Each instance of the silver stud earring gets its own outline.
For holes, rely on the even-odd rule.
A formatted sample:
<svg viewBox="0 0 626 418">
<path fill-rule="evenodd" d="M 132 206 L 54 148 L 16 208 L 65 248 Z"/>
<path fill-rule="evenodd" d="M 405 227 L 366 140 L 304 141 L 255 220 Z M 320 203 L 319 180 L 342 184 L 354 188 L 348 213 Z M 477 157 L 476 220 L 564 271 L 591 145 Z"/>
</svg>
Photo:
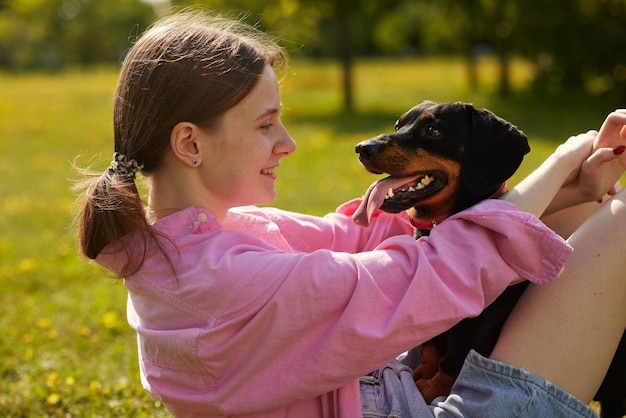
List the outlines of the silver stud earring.
<svg viewBox="0 0 626 418">
<path fill-rule="evenodd" d="M 193 165 L 197 165 L 198 163 L 198 161 L 194 159 L 192 162 Z"/>
</svg>

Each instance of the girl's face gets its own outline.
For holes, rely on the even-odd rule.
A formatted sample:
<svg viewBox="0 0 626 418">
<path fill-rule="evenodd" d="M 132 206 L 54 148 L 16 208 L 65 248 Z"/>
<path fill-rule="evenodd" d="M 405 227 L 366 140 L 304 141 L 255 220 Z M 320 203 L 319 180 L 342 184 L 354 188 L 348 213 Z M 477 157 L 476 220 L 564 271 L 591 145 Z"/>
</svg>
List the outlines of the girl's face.
<svg viewBox="0 0 626 418">
<path fill-rule="evenodd" d="M 275 182 L 277 177 L 275 171 L 280 164 L 280 159 L 292 153 L 297 146 L 282 124 L 280 118 L 280 99 L 275 72 L 267 65 L 258 83 L 250 93 L 239 103 L 225 112 L 218 127 L 206 134 L 205 151 L 201 167 L 203 180 L 214 210 L 225 213 L 231 207 L 272 203 L 276 196 Z"/>
</svg>

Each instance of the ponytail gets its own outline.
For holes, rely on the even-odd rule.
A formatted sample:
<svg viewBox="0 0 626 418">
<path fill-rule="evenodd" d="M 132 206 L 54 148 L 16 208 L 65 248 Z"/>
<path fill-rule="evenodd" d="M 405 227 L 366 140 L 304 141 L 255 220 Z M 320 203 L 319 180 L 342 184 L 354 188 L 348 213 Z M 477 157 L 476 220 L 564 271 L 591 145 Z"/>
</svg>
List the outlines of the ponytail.
<svg viewBox="0 0 626 418">
<path fill-rule="evenodd" d="M 88 178 L 76 188 L 84 190 L 83 201 L 77 217 L 78 233 L 78 249 L 82 254 L 91 259 L 95 259 L 105 246 L 136 230 L 144 231 L 148 236 L 156 236 L 147 220 L 144 206 L 135 182 L 136 174 L 143 168 L 134 160 L 128 160 L 123 154 L 115 153 L 111 164 L 103 174 L 96 174 L 82 170 L 80 172 Z M 124 274 L 130 273 L 132 269 L 130 262 L 125 268 Z"/>
</svg>

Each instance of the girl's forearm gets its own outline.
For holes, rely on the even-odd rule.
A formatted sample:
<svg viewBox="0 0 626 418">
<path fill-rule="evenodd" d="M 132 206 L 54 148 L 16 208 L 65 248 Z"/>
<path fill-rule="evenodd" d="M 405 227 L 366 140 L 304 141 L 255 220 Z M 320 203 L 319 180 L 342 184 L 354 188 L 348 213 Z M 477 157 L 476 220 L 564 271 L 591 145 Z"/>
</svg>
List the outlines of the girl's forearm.
<svg viewBox="0 0 626 418">
<path fill-rule="evenodd" d="M 516 205 L 522 211 L 531 213 L 539 217 L 550 207 L 550 211 L 555 211 L 571 205 L 576 197 L 574 190 L 568 191 L 561 187 L 572 171 L 572 167 L 566 163 L 566 161 L 555 154 L 552 154 L 535 170 L 501 198 Z M 558 192 L 560 198 L 554 199 Z M 558 201 L 553 203 L 554 200 Z"/>
</svg>

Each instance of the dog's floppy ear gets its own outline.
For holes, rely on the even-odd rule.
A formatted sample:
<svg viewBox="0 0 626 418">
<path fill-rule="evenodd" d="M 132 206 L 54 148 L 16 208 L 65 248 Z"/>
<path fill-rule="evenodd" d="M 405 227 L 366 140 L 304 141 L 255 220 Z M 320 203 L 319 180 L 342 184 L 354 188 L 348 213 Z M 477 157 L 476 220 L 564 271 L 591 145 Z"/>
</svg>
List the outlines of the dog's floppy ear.
<svg viewBox="0 0 626 418">
<path fill-rule="evenodd" d="M 476 109 L 472 106 L 468 105 L 469 112 L 471 112 L 472 127 L 466 144 L 461 171 L 461 182 L 465 190 L 474 195 L 481 196 L 496 192 L 501 184 L 513 175 L 523 160 L 523 156 L 530 151 L 526 135 L 514 125 L 485 109 Z"/>
</svg>

